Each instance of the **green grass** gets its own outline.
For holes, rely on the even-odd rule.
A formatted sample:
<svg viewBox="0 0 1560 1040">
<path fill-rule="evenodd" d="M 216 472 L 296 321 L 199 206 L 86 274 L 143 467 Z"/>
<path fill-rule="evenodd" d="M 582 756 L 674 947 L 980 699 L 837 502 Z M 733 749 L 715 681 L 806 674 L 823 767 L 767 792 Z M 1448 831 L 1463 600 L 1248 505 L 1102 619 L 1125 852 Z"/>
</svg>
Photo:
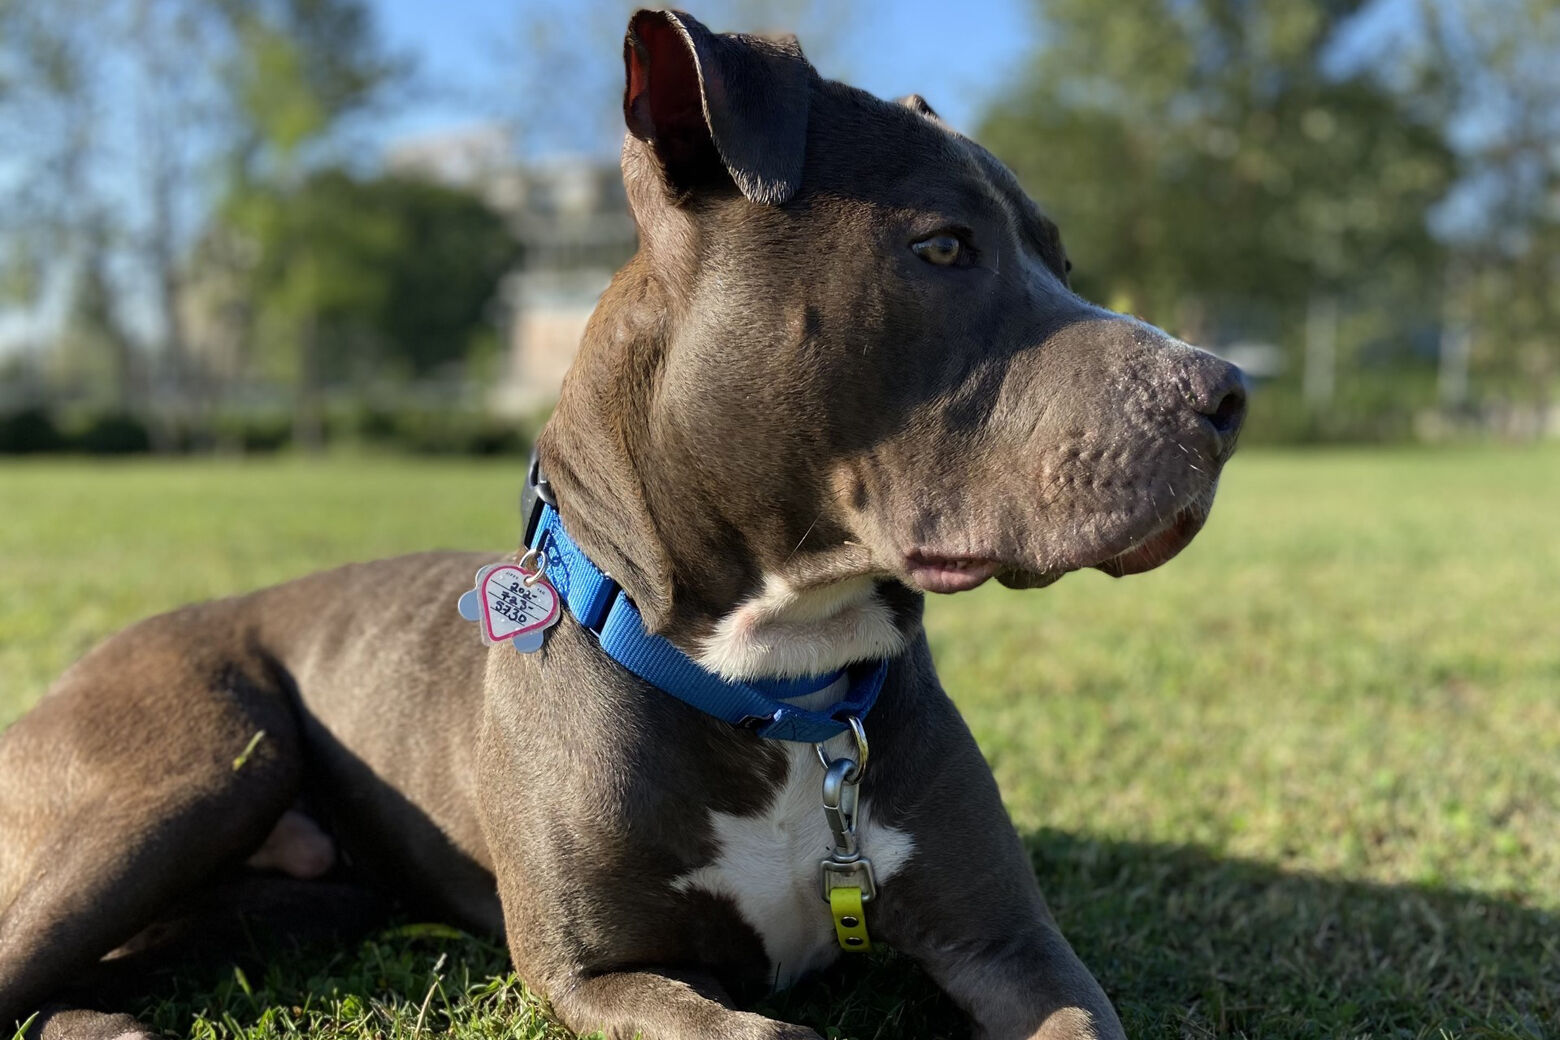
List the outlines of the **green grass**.
<svg viewBox="0 0 1560 1040">
<path fill-rule="evenodd" d="M 1245 453 L 1232 464 L 1208 530 L 1179 560 L 1153 574 L 1115 582 L 1091 572 L 1030 595 L 991 589 L 930 604 L 929 625 L 943 675 L 987 753 L 1063 927 L 1118 1004 L 1131 1034 L 1142 1037 L 1536 1037 L 1560 1035 L 1560 451 L 1483 448 L 1440 452 Z M 0 725 L 20 714 L 70 661 L 120 624 L 184 601 L 249 588 L 341 561 L 438 546 L 512 546 L 519 464 L 338 460 L 326 463 L 10 463 L 0 466 Z M 346 1036 L 564 1037 L 507 971 L 503 950 L 477 940 L 426 929 L 377 935 L 357 948 L 288 956 L 245 978 L 226 965 L 173 981 L 146 1012 L 161 1028 L 195 1037 Z M 964 1028 L 907 963 L 877 957 L 773 999 L 771 1010 L 844 1037 L 961 1036 Z"/>
</svg>

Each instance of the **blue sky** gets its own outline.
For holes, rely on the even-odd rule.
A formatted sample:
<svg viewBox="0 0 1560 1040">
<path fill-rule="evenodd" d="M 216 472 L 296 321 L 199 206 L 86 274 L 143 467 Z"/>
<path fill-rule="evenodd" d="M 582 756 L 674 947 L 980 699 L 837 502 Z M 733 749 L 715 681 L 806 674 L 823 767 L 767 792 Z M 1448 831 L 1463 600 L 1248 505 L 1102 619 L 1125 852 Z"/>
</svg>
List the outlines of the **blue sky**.
<svg viewBox="0 0 1560 1040">
<path fill-rule="evenodd" d="M 556 70 L 564 53 L 562 84 L 548 81 L 544 141 L 528 159 L 559 152 L 592 152 L 613 159 L 620 142 L 621 44 L 629 13 L 639 4 L 626 0 L 369 0 L 384 44 L 410 60 L 417 73 L 412 87 L 396 91 L 396 99 L 360 122 L 354 136 L 372 156 L 399 140 L 468 127 L 515 114 L 541 36 L 554 39 L 550 61 L 534 67 Z M 958 10 L 947 0 L 725 0 L 686 0 L 677 4 L 715 30 L 794 31 L 819 71 L 886 97 L 920 92 L 956 127 L 973 131 L 983 105 L 1015 71 L 1034 41 L 1033 0 L 974 0 Z M 41 308 L 27 313 L 0 307 L 0 355 L 57 315 L 64 298 L 52 291 Z M 129 297 L 127 319 L 136 327 L 150 326 L 149 297 L 139 286 Z M 144 203 L 127 182 L 126 207 L 133 211 Z M 128 154 L 123 170 L 134 170 L 134 155 Z M 133 133 L 125 143 L 133 154 Z"/>
<path fill-rule="evenodd" d="M 800 33 L 802 45 L 825 75 L 840 78 L 884 97 L 919 91 L 954 125 L 972 130 L 983 103 L 1013 70 L 1034 39 L 1030 0 L 979 0 L 956 7 L 947 0 L 868 0 L 851 3 L 841 31 L 809 39 L 806 26 L 785 22 L 786 2 L 762 4 L 689 0 L 682 5 L 712 28 L 724 30 L 790 29 Z M 372 0 L 386 42 L 415 58 L 430 89 L 406 104 L 377 131 L 387 140 L 483 120 L 502 104 L 504 63 L 526 61 L 521 26 L 574 25 L 574 38 L 589 35 L 582 59 L 600 62 L 601 75 L 620 76 L 621 34 L 633 5 L 609 0 L 586 3 L 558 0 Z M 831 5 L 811 4 L 811 21 L 831 20 Z M 779 25 L 751 23 L 754 8 L 764 8 Z M 599 113 L 559 113 L 559 118 L 583 118 Z"/>
</svg>

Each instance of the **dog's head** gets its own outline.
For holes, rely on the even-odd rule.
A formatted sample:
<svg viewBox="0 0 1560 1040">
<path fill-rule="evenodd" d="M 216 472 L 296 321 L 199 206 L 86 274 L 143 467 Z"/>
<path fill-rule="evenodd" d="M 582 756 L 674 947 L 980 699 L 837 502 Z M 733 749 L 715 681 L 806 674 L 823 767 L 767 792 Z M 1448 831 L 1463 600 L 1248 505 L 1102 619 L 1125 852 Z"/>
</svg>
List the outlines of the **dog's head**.
<svg viewBox="0 0 1560 1040">
<path fill-rule="evenodd" d="M 542 448 L 547 465 L 607 519 L 564 515 L 639 599 L 652 626 L 709 647 L 737 628 L 761 641 L 765 622 L 783 616 L 829 630 L 870 629 L 872 604 L 904 598 L 902 587 L 937 592 L 969 590 L 992 576 L 1013 587 L 1041 586 L 1083 567 L 1123 576 L 1156 567 L 1180 551 L 1201 528 L 1245 414 L 1239 370 L 1140 321 L 1096 307 L 1071 293 L 1061 235 L 994 156 L 945 125 L 918 96 L 891 103 L 817 76 L 794 41 L 714 34 L 682 13 L 640 11 L 625 40 L 625 178 L 642 248 L 602 300 Z M 812 659 L 825 668 L 887 642 L 882 632 Z M 733 675 L 774 669 L 713 651 L 704 660 Z M 578 436 L 583 423 L 612 426 L 610 438 Z"/>
</svg>

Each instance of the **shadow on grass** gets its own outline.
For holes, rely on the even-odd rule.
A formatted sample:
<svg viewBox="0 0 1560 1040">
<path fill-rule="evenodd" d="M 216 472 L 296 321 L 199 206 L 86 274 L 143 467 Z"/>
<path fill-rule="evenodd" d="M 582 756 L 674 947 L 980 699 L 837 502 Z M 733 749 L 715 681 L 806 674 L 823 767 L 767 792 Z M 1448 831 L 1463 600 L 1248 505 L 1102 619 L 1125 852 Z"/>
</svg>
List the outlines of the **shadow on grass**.
<svg viewBox="0 0 1560 1040">
<path fill-rule="evenodd" d="M 1512 901 L 1420 886 L 1371 884 L 1289 873 L 1247 861 L 1215 857 L 1195 848 L 1091 840 L 1050 830 L 1026 836 L 1045 892 L 1072 944 L 1107 987 L 1131 1036 L 1247 1035 L 1252 1037 L 1439 1036 L 1441 1031 L 1469 1036 L 1550 1037 L 1560 1035 L 1560 916 Z"/>
<path fill-rule="evenodd" d="M 1286 873 L 1260 864 L 1212 856 L 1195 848 L 1097 840 L 1051 831 L 1026 836 L 1045 890 L 1067 936 L 1108 989 L 1132 1037 L 1420 1037 L 1539 1038 L 1560 1035 L 1560 916 L 1503 899 L 1409 885 L 1378 885 Z M 279 1035 L 308 1030 L 363 1035 L 407 1034 L 437 988 L 438 999 L 422 1017 L 425 1031 L 485 1037 L 501 1026 L 510 1036 L 555 1036 L 513 980 L 489 977 L 508 968 L 502 947 L 436 927 L 378 933 L 371 941 L 286 959 L 240 980 L 228 964 L 162 980 L 165 988 L 145 1017 L 163 1028 L 188 1035 L 198 1013 L 202 1038 Z M 766 1013 L 815 1027 L 832 1038 L 967 1037 L 970 1026 L 915 966 L 892 955 L 856 959 L 761 1004 Z"/>
</svg>

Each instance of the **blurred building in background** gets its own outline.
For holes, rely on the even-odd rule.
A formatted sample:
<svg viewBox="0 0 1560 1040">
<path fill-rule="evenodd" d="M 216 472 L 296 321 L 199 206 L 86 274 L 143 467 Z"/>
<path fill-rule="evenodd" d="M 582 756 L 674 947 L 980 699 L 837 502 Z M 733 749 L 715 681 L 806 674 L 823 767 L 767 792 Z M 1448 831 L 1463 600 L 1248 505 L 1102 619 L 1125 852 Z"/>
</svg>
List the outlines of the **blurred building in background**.
<svg viewBox="0 0 1560 1040">
<path fill-rule="evenodd" d="M 393 173 L 419 176 L 476 193 L 504 217 L 521 246 L 520 261 L 501 288 L 504 358 L 500 380 L 493 389 L 488 405 L 501 416 L 533 413 L 555 398 L 596 302 L 615 271 L 634 253 L 636 238 L 617 164 L 583 158 L 558 159 L 529 165 L 517 164 L 503 128 L 482 126 L 451 133 L 424 135 L 395 144 L 388 152 L 385 165 Z"/>
</svg>

